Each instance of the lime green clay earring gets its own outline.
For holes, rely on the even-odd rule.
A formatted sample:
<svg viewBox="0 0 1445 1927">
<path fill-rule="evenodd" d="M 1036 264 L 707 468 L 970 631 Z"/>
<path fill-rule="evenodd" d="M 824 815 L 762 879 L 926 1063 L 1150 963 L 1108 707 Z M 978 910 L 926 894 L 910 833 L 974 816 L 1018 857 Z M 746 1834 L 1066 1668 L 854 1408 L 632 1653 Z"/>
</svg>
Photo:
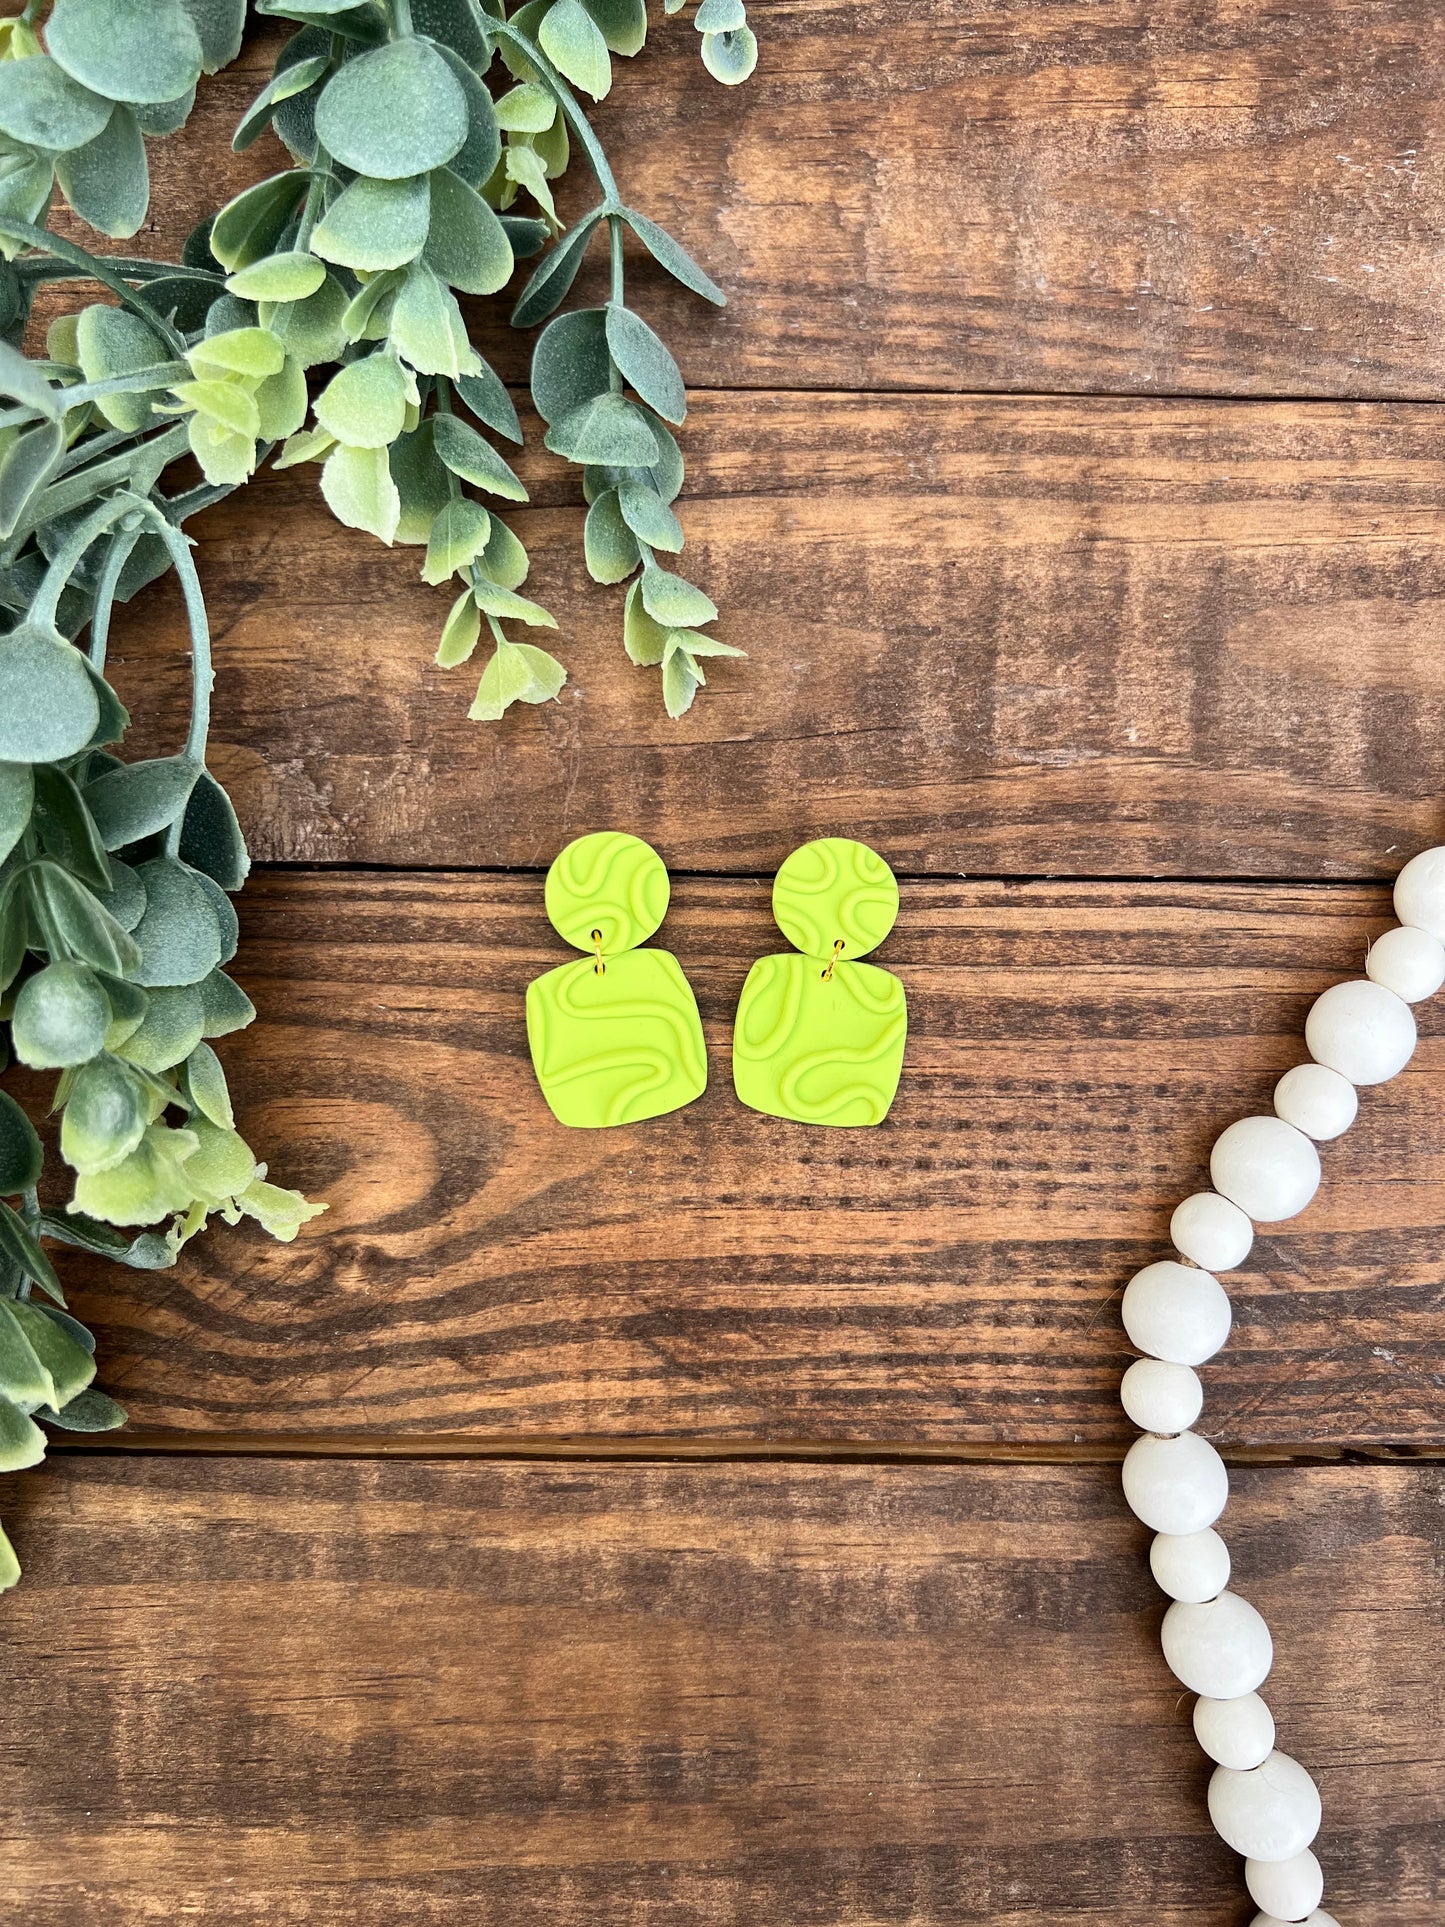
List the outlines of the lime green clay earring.
<svg viewBox="0 0 1445 1927">
<path fill-rule="evenodd" d="M 850 1126 L 878 1125 L 887 1114 L 899 1082 L 908 1027 L 904 985 L 888 971 L 856 961 L 883 941 L 898 917 L 898 883 L 884 860 L 862 843 L 830 837 L 803 845 L 785 860 L 774 883 L 773 914 L 784 935 L 802 954 L 771 954 L 755 963 L 745 983 L 737 1012 L 733 1060 L 734 1086 L 740 1101 L 759 1112 L 805 1123 Z"/>
<path fill-rule="evenodd" d="M 659 927 L 669 903 L 670 885 L 663 861 L 646 842 L 621 832 L 601 832 L 579 838 L 564 849 L 549 870 L 545 888 L 546 913 L 560 936 L 588 956 L 557 967 L 529 984 L 526 1003 L 528 1037 L 534 1067 L 546 1101 L 560 1122 L 573 1127 L 599 1128 L 632 1123 L 680 1109 L 700 1096 L 708 1082 L 705 1046 L 695 998 L 676 958 L 663 950 L 636 948 Z"/>
</svg>

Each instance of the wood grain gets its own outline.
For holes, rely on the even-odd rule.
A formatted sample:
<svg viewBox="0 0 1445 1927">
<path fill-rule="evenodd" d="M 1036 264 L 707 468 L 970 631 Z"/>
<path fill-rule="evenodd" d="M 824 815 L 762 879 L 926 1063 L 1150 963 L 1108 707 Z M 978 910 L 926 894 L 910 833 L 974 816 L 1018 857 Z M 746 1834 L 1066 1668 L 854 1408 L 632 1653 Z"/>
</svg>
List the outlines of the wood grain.
<svg viewBox="0 0 1445 1927">
<path fill-rule="evenodd" d="M 0 1832 L 9 1907 L 34 1927 L 118 1927 L 180 1919 L 274 1927 L 733 1927 L 762 1921 L 796 1927 L 1113 1927 L 1236 1927 L 1246 1916 L 1237 1862 L 1209 1832 L 1189 1707 L 1158 1656 L 1159 1603 L 1142 1558 L 1147 1536 L 1125 1515 L 1111 1468 L 552 1467 L 70 1460 L 3 1487 L 27 1576 L 6 1604 L 7 1690 L 0 1702 Z M 1279 1654 L 1268 1692 L 1284 1746 L 1310 1763 L 1325 1797 L 1327 1897 L 1351 1927 L 1431 1927 L 1445 1893 L 1440 1820 L 1442 1475 L 1438 1468 L 1304 1468 L 1238 1474 L 1229 1521 L 1239 1586 L 1271 1619 Z"/>
<path fill-rule="evenodd" d="M 814 1130 L 745 1112 L 732 1096 L 728 1053 L 732 1014 L 749 962 L 778 945 L 765 882 L 680 880 L 661 935 L 695 983 L 710 1051 L 712 1088 L 674 1116 L 608 1132 L 566 1131 L 547 1113 L 525 1054 L 524 985 L 567 954 L 543 919 L 541 879 L 261 876 L 244 893 L 241 973 L 263 1016 L 224 1047 L 245 1132 L 278 1176 L 330 1201 L 331 1211 L 285 1248 L 248 1226 L 198 1239 L 170 1274 L 64 1262 L 76 1305 L 100 1332 L 104 1382 L 142 1427 L 206 1436 L 682 1439 L 1107 1444 L 1132 1437 L 1115 1401 L 1126 1354 L 1116 1296 L 1134 1269 L 1166 1253 L 1169 1212 L 1204 1180 L 1208 1145 L 1226 1121 L 1268 1105 L 1273 1081 L 1300 1057 L 1308 1001 L 1358 964 L 1388 918 L 1384 893 L 1360 888 L 1133 886 L 910 885 L 880 960 L 906 982 L 911 1031 L 900 1093 L 886 1125 L 867 1133 Z M 1260 1240 L 1247 1268 L 1229 1279 L 1238 1324 L 1227 1350 L 1207 1368 L 1206 1430 L 1232 1445 L 1438 1444 L 1445 1163 L 1439 1120 L 1440 1014 L 1425 1006 L 1423 1044 L 1409 1072 L 1365 1098 L 1361 1122 L 1324 1154 L 1326 1184 L 1307 1214 Z"/>
<path fill-rule="evenodd" d="M 721 633 L 749 651 L 748 662 L 714 664 L 708 689 L 681 724 L 663 715 L 656 672 L 632 668 L 620 647 L 620 594 L 586 579 L 575 480 L 540 452 L 523 464 L 538 505 L 511 518 L 534 554 L 529 590 L 556 611 L 571 681 L 559 702 L 480 726 L 464 719 L 477 674 L 431 663 L 448 598 L 418 581 L 418 555 L 337 528 L 307 468 L 264 479 L 199 520 L 201 569 L 219 637 L 214 763 L 235 796 L 258 858 L 311 863 L 545 867 L 570 835 L 609 824 L 648 828 L 676 868 L 771 872 L 807 836 L 848 832 L 877 845 L 905 873 L 1391 877 L 1409 852 L 1440 839 L 1441 610 L 1445 608 L 1445 495 L 1436 412 L 1422 407 L 701 395 L 690 414 L 685 564 L 723 606 Z M 172 749 L 182 736 L 185 635 L 173 580 L 125 610 L 111 649 L 118 682 L 139 719 L 133 743 Z"/>
<path fill-rule="evenodd" d="M 1445 24 L 1432 0 L 1312 0 L 1264 8 L 1244 0 L 760 0 L 760 69 L 743 89 L 720 89 L 703 72 L 689 22 L 655 23 L 654 46 L 636 62 L 618 61 L 615 89 L 594 116 L 629 200 L 667 224 L 730 293 L 721 313 L 668 284 L 640 255 L 629 271 L 640 304 L 677 345 L 688 381 L 706 387 L 1042 390 L 1434 397 L 1445 381 L 1437 261 L 1445 217 L 1445 178 L 1432 160 L 1442 132 Z M 157 191 L 146 246 L 173 257 L 189 228 L 240 186 L 281 166 L 283 152 L 268 134 L 241 158 L 229 154 L 229 135 L 268 71 L 278 34 L 262 34 L 238 67 L 205 83 L 187 133 L 151 149 Z M 505 326 L 503 302 L 477 314 L 483 343 L 509 378 L 521 378 L 528 345 Z M 596 190 L 577 177 L 563 206 L 591 206 Z M 602 299 L 600 259 L 578 294 Z"/>
</svg>

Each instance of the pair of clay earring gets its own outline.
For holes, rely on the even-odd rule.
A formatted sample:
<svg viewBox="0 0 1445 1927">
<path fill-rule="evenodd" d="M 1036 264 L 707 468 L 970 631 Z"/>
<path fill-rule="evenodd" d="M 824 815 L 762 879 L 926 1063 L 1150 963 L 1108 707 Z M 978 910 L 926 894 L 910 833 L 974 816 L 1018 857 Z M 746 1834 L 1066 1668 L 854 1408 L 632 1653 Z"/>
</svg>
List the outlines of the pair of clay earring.
<svg viewBox="0 0 1445 1927">
<path fill-rule="evenodd" d="M 565 941 L 588 954 L 530 982 L 526 1002 L 529 1045 L 539 1084 L 554 1115 L 565 1124 L 590 1129 L 632 1123 L 682 1108 L 703 1094 L 707 1083 L 706 1052 L 696 1001 L 682 967 L 669 951 L 639 947 L 660 926 L 671 896 L 667 871 L 659 855 L 642 840 L 616 831 L 582 836 L 563 850 L 548 872 L 544 899 L 549 920 Z M 904 986 L 891 972 L 856 961 L 883 941 L 898 916 L 897 880 L 881 857 L 860 842 L 829 837 L 806 844 L 787 857 L 774 882 L 772 913 L 794 952 L 764 956 L 751 967 L 740 998 L 734 1031 L 733 1076 L 737 1098 L 758 1112 L 806 1123 L 865 1127 L 883 1121 L 899 1083 L 907 1026 Z"/>
</svg>

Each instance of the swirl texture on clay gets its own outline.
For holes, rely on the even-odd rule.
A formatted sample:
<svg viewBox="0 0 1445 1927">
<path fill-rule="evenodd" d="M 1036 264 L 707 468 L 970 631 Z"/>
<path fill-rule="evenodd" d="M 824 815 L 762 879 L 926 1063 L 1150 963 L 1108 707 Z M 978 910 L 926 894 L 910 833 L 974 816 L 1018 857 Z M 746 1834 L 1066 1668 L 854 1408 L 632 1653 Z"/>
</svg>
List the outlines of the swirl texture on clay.
<svg viewBox="0 0 1445 1927">
<path fill-rule="evenodd" d="M 898 885 L 886 861 L 866 845 L 846 838 L 824 838 L 803 845 L 786 859 L 775 878 L 772 903 L 774 917 L 787 940 L 805 954 L 826 959 L 836 955 L 857 959 L 878 946 L 891 930 L 899 912 Z"/>
<path fill-rule="evenodd" d="M 611 957 L 601 975 L 587 958 L 563 965 L 532 981 L 527 992 L 527 1029 L 534 1067 L 546 1101 L 561 1122 L 575 1127 L 600 1128 L 632 1123 L 683 1107 L 702 1093 L 707 1083 L 706 1053 L 695 998 L 677 959 L 665 951 L 644 949 Z"/>
<path fill-rule="evenodd" d="M 883 1121 L 899 1083 L 907 1030 L 906 996 L 901 981 L 887 971 L 866 964 L 839 962 L 829 977 L 820 970 L 817 956 L 778 954 L 759 959 L 750 972 L 739 1003 L 733 1054 L 734 1086 L 740 1101 L 763 1113 L 815 1124 L 868 1127 Z"/>
<path fill-rule="evenodd" d="M 550 922 L 564 940 L 579 950 L 590 951 L 594 948 L 593 930 L 600 931 L 604 956 L 631 950 L 655 932 L 663 920 L 671 896 L 667 870 L 657 852 L 641 839 L 623 832 L 599 832 L 576 839 L 562 851 L 549 870 L 545 888 L 545 906 Z"/>
</svg>

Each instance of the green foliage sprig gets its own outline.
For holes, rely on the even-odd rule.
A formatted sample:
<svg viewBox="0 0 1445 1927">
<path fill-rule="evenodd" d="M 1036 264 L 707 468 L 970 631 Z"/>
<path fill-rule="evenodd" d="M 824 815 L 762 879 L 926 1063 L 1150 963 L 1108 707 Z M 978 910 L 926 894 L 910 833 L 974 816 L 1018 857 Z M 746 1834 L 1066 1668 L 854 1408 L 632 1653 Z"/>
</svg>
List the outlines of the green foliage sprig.
<svg viewBox="0 0 1445 1927">
<path fill-rule="evenodd" d="M 385 0 L 259 0 L 255 10 L 298 26 L 234 136 L 240 149 L 274 126 L 294 164 L 237 196 L 191 237 L 178 264 L 93 254 L 45 227 L 57 188 L 78 216 L 111 240 L 136 233 L 149 208 L 148 143 L 183 126 L 198 82 L 239 50 L 245 0 L 31 0 L 0 32 L 0 396 L 0 615 L 0 1060 L 56 1074 L 59 1155 L 74 1177 L 68 1200 L 53 1201 L 39 1137 L 15 1099 L 0 1091 L 0 1471 L 36 1464 L 46 1445 L 39 1424 L 94 1431 L 124 1422 L 122 1409 L 94 1387 L 94 1338 L 67 1312 L 46 1239 L 145 1269 L 164 1268 L 211 1217 L 251 1217 L 283 1241 L 323 1207 L 272 1183 L 238 1131 L 215 1041 L 252 1021 L 255 1009 L 229 975 L 248 854 L 230 800 L 206 766 L 212 680 L 207 613 L 183 524 L 271 459 L 320 463 L 322 494 L 340 521 L 424 549 L 423 580 L 462 583 L 442 631 L 438 662 L 465 661 L 487 627 L 492 647 L 470 714 L 479 720 L 558 694 L 563 665 L 502 626 L 556 627 L 545 608 L 521 593 L 529 558 L 494 506 L 527 493 L 491 438 L 522 439 L 508 391 L 474 347 L 457 297 L 500 295 L 520 258 L 545 252 L 512 307 L 516 326 L 539 327 L 531 384 L 549 448 L 583 469 L 586 565 L 599 583 L 628 583 L 622 629 L 631 660 L 659 668 L 670 714 L 689 708 L 709 657 L 741 653 L 702 631 L 718 612 L 703 592 L 657 558 L 678 554 L 685 390 L 673 356 L 626 299 L 625 232 L 683 285 L 717 303 L 723 294 L 668 233 L 626 202 L 575 93 L 606 94 L 614 55 L 636 54 L 647 36 L 645 0 Z M 113 607 L 174 569 L 191 635 L 191 717 L 175 753 L 127 763 L 113 753 L 130 720 L 104 673 Z M 739 0 L 703 0 L 694 17 L 708 71 L 730 85 L 752 72 L 757 52 Z M 98 282 L 111 296 L 53 321 L 42 358 L 19 353 L 37 289 L 49 281 Z M 612 275 L 606 306 L 559 313 L 591 241 L 606 234 Z M 598 204 L 563 232 L 552 196 L 577 144 L 598 184 Z M 205 480 L 168 484 L 173 463 L 190 454 Z M 19 1575 L 0 1531 L 0 1591 Z"/>
</svg>

